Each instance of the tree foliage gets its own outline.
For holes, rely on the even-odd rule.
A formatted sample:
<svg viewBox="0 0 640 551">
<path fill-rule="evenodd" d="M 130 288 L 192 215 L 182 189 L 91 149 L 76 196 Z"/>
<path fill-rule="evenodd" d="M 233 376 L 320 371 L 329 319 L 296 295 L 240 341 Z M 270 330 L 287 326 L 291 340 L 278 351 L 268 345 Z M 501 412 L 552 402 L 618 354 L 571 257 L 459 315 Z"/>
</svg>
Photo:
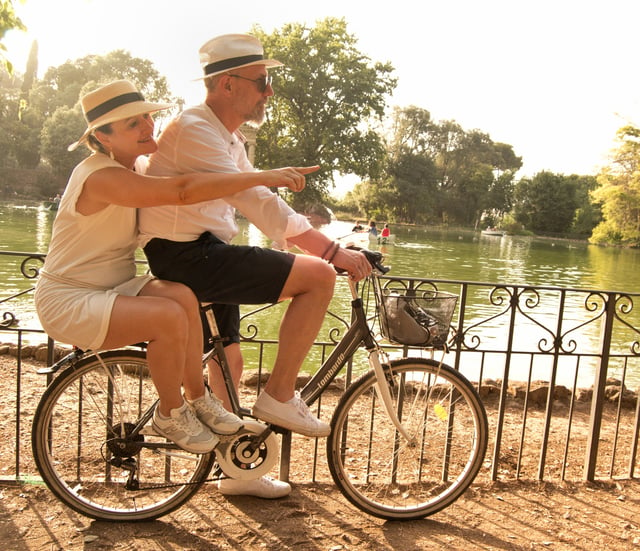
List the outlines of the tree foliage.
<svg viewBox="0 0 640 551">
<path fill-rule="evenodd" d="M 38 61 L 38 45 L 37 41 L 33 41 L 30 51 L 21 88 L 21 98 L 25 103 L 28 100 L 29 94 L 37 77 Z"/>
<path fill-rule="evenodd" d="M 636 247 L 640 246 L 640 129 L 632 126 L 625 126 L 619 130 L 617 135 L 620 145 L 614 154 L 612 164 L 601 171 L 597 178 L 598 188 L 593 191 L 593 198 L 601 203 L 603 220 L 594 230 L 590 241 L 596 243 L 606 243 L 627 245 Z"/>
<path fill-rule="evenodd" d="M 39 163 L 39 134 L 41 122 L 37 116 L 26 112 L 25 105 L 21 90 L 22 81 L 15 73 L 11 74 L 0 68 L 0 166 L 8 168 L 34 168 Z"/>
<path fill-rule="evenodd" d="M 78 102 L 80 96 L 102 84 L 119 79 L 127 79 L 134 83 L 143 96 L 151 101 L 176 101 L 170 95 L 165 76 L 161 76 L 150 61 L 139 58 L 133 58 L 127 51 L 117 50 L 102 56 L 90 55 L 48 70 L 41 81 L 34 86 L 30 95 L 29 107 L 42 114 L 48 122 L 44 127 L 42 157 L 58 175 L 68 174 L 68 166 L 74 166 L 77 156 L 66 153 L 67 146 L 78 138 L 86 127 Z M 54 122 L 65 121 L 58 130 L 50 127 Z M 60 109 L 61 113 L 59 117 L 54 116 Z"/>
<path fill-rule="evenodd" d="M 23 79 L 0 73 L 1 86 L 0 93 L 0 129 L 9 137 L 6 146 L 0 156 L 0 161 L 4 166 L 19 168 L 35 168 L 41 162 L 48 166 L 60 185 L 64 185 L 71 169 L 88 153 L 83 147 L 72 153 L 67 151 L 67 146 L 78 138 L 86 127 L 78 102 L 80 96 L 101 84 L 114 80 L 125 78 L 132 81 L 146 98 L 152 101 L 176 101 L 171 95 L 165 77 L 161 76 L 150 61 L 133 57 L 127 52 L 119 49 L 102 56 L 91 55 L 50 68 L 40 80 L 36 79 L 37 59 L 37 45 L 34 44 Z"/>
<path fill-rule="evenodd" d="M 26 30 L 26 28 L 21 20 L 17 16 L 15 13 L 13 0 L 0 0 L 0 67 L 4 67 L 11 74 L 13 70 L 13 66 L 6 57 L 6 47 L 3 43 L 6 33 L 11 30 Z"/>
<path fill-rule="evenodd" d="M 166 78 L 160 75 L 149 60 L 132 57 L 129 52 L 122 50 L 115 50 L 103 56 L 91 55 L 48 69 L 42 79 L 34 86 L 30 95 L 30 106 L 46 117 L 52 115 L 58 107 L 73 107 L 78 101 L 80 96 L 99 85 L 118 79 L 127 79 L 134 83 L 145 98 L 151 101 L 176 101 L 170 95 Z"/>
<path fill-rule="evenodd" d="M 600 202 L 595 199 L 592 194 L 598 186 L 597 180 L 595 176 L 582 176 L 572 175 L 568 178 L 574 182 L 575 190 L 576 208 L 570 232 L 572 236 L 585 239 L 590 237 L 594 228 L 602 221 L 602 212 Z"/>
<path fill-rule="evenodd" d="M 375 213 L 387 220 L 395 222 L 431 223 L 449 223 L 463 225 L 477 225 L 485 212 L 504 213 L 510 209 L 514 173 L 521 167 L 521 159 L 515 155 L 511 146 L 493 142 L 488 135 L 477 130 L 466 131 L 454 121 L 439 122 L 432 120 L 429 111 L 413 106 L 395 110 L 388 132 L 385 177 L 368 186 L 366 204 L 371 205 L 371 197 L 384 207 L 365 206 L 363 194 L 358 193 L 349 198 L 360 207 L 363 214 L 370 218 Z"/>
<path fill-rule="evenodd" d="M 373 62 L 358 50 L 356 37 L 348 33 L 345 19 L 327 18 L 311 28 L 301 24 L 288 24 L 268 35 L 256 27 L 253 32 L 262 42 L 268 55 L 284 63 L 284 67 L 273 70 L 275 95 L 271 98 L 268 118 L 258 135 L 255 163 L 262 168 L 292 165 L 319 164 L 321 169 L 308 184 L 303 193 L 294 195 L 294 206 L 302 210 L 308 205 L 322 198 L 334 181 L 334 174 L 355 174 L 365 178 L 377 176 L 380 172 L 380 161 L 384 154 L 382 139 L 376 129 L 384 115 L 387 96 L 395 89 L 396 79 L 392 77 L 393 67 L 388 63 Z"/>
<path fill-rule="evenodd" d="M 548 234 L 560 234 L 568 232 L 572 225 L 577 206 L 575 182 L 570 178 L 547 171 L 543 171 L 536 174 L 532 179 L 522 178 L 515 187 L 514 208 L 515 219 L 526 228 L 537 233 Z"/>
<path fill-rule="evenodd" d="M 322 170 L 311 178 L 303 194 L 287 195 L 296 209 L 307 213 L 325 201 L 335 178 L 347 174 L 362 178 L 346 201 L 362 218 L 422 224 L 455 224 L 469 227 L 509 220 L 533 232 L 588 236 L 595 226 L 592 241 L 640 245 L 640 129 L 630 126 L 620 130 L 621 145 L 611 165 L 597 177 L 541 173 L 515 182 L 514 177 L 523 164 L 511 145 L 495 142 L 482 130 L 466 130 L 453 120 L 435 121 L 428 110 L 413 106 L 397 108 L 389 118 L 386 112 L 387 100 L 397 84 L 391 64 L 373 61 L 359 51 L 356 38 L 349 33 L 344 19 L 328 18 L 311 27 L 290 23 L 268 35 L 258 27 L 252 32 L 262 40 L 268 56 L 281 60 L 286 66 L 273 70 L 275 94 L 270 100 L 267 119 L 257 136 L 257 167 L 266 168 L 290 165 L 321 164 Z M 105 82 L 122 78 L 131 79 L 149 100 L 181 103 L 170 93 L 165 77 L 161 76 L 150 61 L 132 57 L 121 49 L 102 56 L 88 56 L 48 69 L 40 80 L 37 76 L 37 43 L 33 45 L 23 76 L 0 66 L 0 166 L 9 169 L 44 168 L 62 187 L 71 169 L 88 153 L 83 149 L 68 153 L 67 146 L 78 138 L 86 127 L 77 101 L 82 94 Z M 0 44 L 7 30 L 25 28 L 15 16 L 12 1 L 0 0 Z"/>
<path fill-rule="evenodd" d="M 68 151 L 68 145 L 78 139 L 83 133 L 86 128 L 86 123 L 79 115 L 78 110 L 65 106 L 61 106 L 52 115 L 46 119 L 41 132 L 41 149 L 43 158 L 50 160 L 49 164 L 54 175 L 62 181 L 66 180 L 73 169 L 88 153 L 83 147 L 71 152 Z"/>
</svg>

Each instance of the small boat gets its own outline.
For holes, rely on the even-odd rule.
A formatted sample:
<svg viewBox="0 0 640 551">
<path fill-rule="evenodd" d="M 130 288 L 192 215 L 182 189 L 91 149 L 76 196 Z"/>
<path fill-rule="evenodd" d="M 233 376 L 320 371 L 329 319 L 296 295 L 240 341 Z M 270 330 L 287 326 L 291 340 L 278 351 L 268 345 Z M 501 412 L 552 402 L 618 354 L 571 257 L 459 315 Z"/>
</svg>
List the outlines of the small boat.
<svg viewBox="0 0 640 551">
<path fill-rule="evenodd" d="M 504 236 L 505 232 L 496 228 L 488 228 L 486 229 L 481 231 L 482 236 L 483 235 L 492 236 L 500 236 L 500 237 Z"/>
<path fill-rule="evenodd" d="M 389 245 L 395 244 L 395 233 L 387 237 L 382 237 L 380 234 L 376 235 L 366 232 L 356 232 L 337 239 L 344 244 L 348 244 L 351 243 L 361 247 L 367 247 L 372 244 Z"/>
<path fill-rule="evenodd" d="M 377 236 L 370 233 L 369 236 L 369 243 L 386 244 L 395 244 L 395 234 L 391 234 L 384 237 L 379 234 Z"/>
</svg>

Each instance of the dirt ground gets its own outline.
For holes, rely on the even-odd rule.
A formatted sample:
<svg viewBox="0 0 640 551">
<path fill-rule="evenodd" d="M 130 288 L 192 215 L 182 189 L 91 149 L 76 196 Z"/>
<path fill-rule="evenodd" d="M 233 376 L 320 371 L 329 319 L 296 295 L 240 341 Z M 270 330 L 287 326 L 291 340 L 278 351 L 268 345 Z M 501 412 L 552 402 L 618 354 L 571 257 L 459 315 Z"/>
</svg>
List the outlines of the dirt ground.
<svg viewBox="0 0 640 551">
<path fill-rule="evenodd" d="M 146 551 L 157 550 L 299 550 L 308 551 L 453 549 L 510 550 L 540 549 L 563 550 L 606 550 L 640 548 L 640 479 L 595 482 L 535 482 L 536 457 L 523 454 L 522 477 L 506 476 L 499 482 L 490 482 L 488 465 L 464 496 L 447 509 L 423 520 L 399 522 L 384 521 L 364 514 L 346 501 L 323 471 L 316 474 L 317 482 L 313 482 L 308 461 L 292 460 L 290 474 L 293 490 L 292 495 L 280 500 L 268 501 L 247 497 L 223 497 L 209 483 L 186 505 L 177 511 L 156 521 L 132 524 L 93 521 L 71 511 L 57 501 L 44 485 L 37 483 L 0 485 L 0 545 L 3 551 L 105 549 Z M 7 377 L 0 378 L 5 408 L 15 410 L 15 383 L 10 376 L 11 363 L 5 355 L 0 364 Z M 21 408 L 24 447 L 28 447 L 29 413 L 40 393 L 27 393 Z M 0 422 L 0 437 L 13 443 L 15 427 L 10 415 Z M 505 424 L 505 454 L 510 450 L 508 443 L 518 439 L 520 429 L 515 422 Z M 0 472 L 11 472 L 11 454 L 0 446 Z M 303 455 L 312 447 L 309 440 L 294 437 L 294 449 Z M 35 369 L 28 361 L 24 367 L 26 379 Z M 553 443 L 548 454 L 553 458 Z"/>
<path fill-rule="evenodd" d="M 0 488 L 0 544 L 4 550 L 56 550 L 103 549 L 126 550 L 307 550 L 311 551 L 456 549 L 509 550 L 547 549 L 556 550 L 627 550 L 640 547 L 640 482 L 636 480 L 605 484 L 559 484 L 524 482 L 476 484 L 451 507 L 424 520 L 401 522 L 384 521 L 370 517 L 349 506 L 332 484 L 295 484 L 291 495 L 276 502 L 246 497 L 223 498 L 212 486 L 203 488 L 184 508 L 159 520 L 134 524 L 116 524 L 94 521 L 75 514 L 56 501 L 45 487 L 30 485 Z"/>
</svg>

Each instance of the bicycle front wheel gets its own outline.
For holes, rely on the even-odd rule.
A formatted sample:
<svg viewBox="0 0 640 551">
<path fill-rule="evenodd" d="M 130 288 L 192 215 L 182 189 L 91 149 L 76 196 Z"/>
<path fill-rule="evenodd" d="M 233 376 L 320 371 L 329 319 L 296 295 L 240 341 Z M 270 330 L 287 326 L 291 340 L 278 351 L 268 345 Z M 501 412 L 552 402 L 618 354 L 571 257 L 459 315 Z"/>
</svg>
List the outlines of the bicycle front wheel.
<svg viewBox="0 0 640 551">
<path fill-rule="evenodd" d="M 392 362 L 385 370 L 395 413 L 409 436 L 409 441 L 398 431 L 376 391 L 376 375 L 371 371 L 352 384 L 342 397 L 333 415 L 331 433 L 327 441 L 328 464 L 335 483 L 350 502 L 368 514 L 387 519 L 407 520 L 425 517 L 445 508 L 459 498 L 474 479 L 482 466 L 487 446 L 488 426 L 485 409 L 472 385 L 461 374 L 450 367 L 428 359 L 410 358 Z"/>
<path fill-rule="evenodd" d="M 88 517 L 110 521 L 136 521 L 153 519 L 171 512 L 187 501 L 200 487 L 211 470 L 215 457 L 214 453 L 198 455 L 184 451 L 148 430 L 132 437 L 131 432 L 142 415 L 151 408 L 157 397 L 143 352 L 134 350 L 116 350 L 100 353 L 101 363 L 96 355 L 87 356 L 58 375 L 44 392 L 34 417 L 32 432 L 32 447 L 34 459 L 43 479 L 53 493 L 70 508 Z"/>
</svg>

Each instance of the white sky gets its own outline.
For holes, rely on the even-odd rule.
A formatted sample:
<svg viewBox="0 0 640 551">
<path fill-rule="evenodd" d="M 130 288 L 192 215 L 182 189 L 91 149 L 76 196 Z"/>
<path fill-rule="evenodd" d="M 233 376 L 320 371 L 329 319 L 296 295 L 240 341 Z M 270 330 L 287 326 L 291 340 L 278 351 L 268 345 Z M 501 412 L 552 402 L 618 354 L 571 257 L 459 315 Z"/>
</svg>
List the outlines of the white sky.
<svg viewBox="0 0 640 551">
<path fill-rule="evenodd" d="M 439 0 L 399 0 L 380 2 L 288 0 L 225 2 L 205 0 L 27 0 L 15 9 L 29 30 L 25 33 L 12 31 L 4 38 L 9 58 L 19 72 L 24 72 L 31 41 L 39 40 L 39 77 L 47 68 L 91 54 L 104 54 L 115 49 L 127 49 L 133 56 L 148 59 L 166 77 L 173 92 L 184 97 L 189 105 L 203 100 L 202 83 L 191 81 L 200 75 L 197 51 L 204 42 L 220 33 L 247 32 L 256 23 L 268 33 L 291 21 L 314 26 L 317 21 L 329 16 L 346 18 L 348 32 L 358 38 L 358 48 L 373 61 L 392 62 L 399 82 L 391 103 L 403 107 L 414 105 L 429 110 L 435 120 L 455 119 L 465 130 L 478 129 L 497 141 L 510 144 L 525 163 L 518 176 L 530 176 L 543 169 L 561 173 L 593 174 L 606 162 L 615 142 L 615 131 L 629 121 L 640 126 L 640 73 L 638 67 L 640 4 L 637 0 Z"/>
</svg>

